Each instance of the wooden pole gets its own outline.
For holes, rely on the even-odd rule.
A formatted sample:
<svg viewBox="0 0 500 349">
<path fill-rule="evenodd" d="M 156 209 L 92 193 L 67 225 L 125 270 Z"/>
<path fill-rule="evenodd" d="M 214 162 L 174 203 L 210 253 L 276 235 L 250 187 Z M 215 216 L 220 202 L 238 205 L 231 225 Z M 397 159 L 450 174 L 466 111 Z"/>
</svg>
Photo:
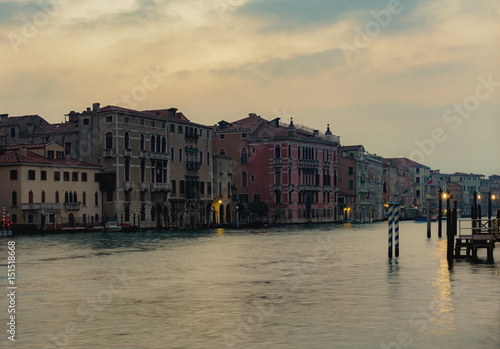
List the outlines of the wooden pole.
<svg viewBox="0 0 500 349">
<path fill-rule="evenodd" d="M 431 209 L 430 198 L 427 198 L 427 237 L 430 238 L 431 238 Z"/>
<path fill-rule="evenodd" d="M 449 264 L 453 264 L 453 246 L 454 240 L 453 223 L 453 219 L 454 213 L 451 212 L 450 207 L 450 199 L 448 196 L 447 201 L 447 259 Z"/>
<path fill-rule="evenodd" d="M 442 198 L 443 190 L 440 188 L 438 192 L 439 193 L 438 206 L 439 204 L 438 211 L 438 237 L 441 238 L 442 236 Z"/>
</svg>

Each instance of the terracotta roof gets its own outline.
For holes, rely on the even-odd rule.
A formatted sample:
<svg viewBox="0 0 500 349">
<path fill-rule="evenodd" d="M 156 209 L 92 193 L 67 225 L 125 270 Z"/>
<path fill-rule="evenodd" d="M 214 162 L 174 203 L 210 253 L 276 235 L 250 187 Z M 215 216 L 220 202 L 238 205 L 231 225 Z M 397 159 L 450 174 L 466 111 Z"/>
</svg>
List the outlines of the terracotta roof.
<svg viewBox="0 0 500 349">
<path fill-rule="evenodd" d="M 223 120 L 219 123 L 225 123 L 229 125 L 228 127 L 224 128 L 217 127 L 217 131 L 225 131 L 232 130 L 245 129 L 249 129 L 256 126 L 261 122 L 267 122 L 267 120 L 263 119 L 259 116 L 255 114 L 249 114 L 249 116 L 245 118 L 236 121 L 230 122 Z"/>
<path fill-rule="evenodd" d="M 352 145 L 350 146 L 341 146 L 340 149 L 342 151 L 354 151 L 363 150 L 364 152 L 364 146 L 362 145 Z"/>
<path fill-rule="evenodd" d="M 177 112 L 176 108 L 149 110 L 139 111 L 125 108 L 116 106 L 108 105 L 108 106 L 100 108 L 100 112 L 125 112 L 135 114 L 152 117 L 166 119 L 172 119 L 172 110 L 176 111 L 176 116 L 175 120 L 186 121 L 190 120 L 181 112 Z"/>
<path fill-rule="evenodd" d="M 431 168 L 427 166 L 414 161 L 407 158 L 384 158 L 384 161 L 387 161 L 395 164 L 399 167 L 405 166 L 408 167 L 424 167 Z"/>
<path fill-rule="evenodd" d="M 42 143 L 30 143 L 26 144 L 8 145 L 6 146 L 6 150 L 11 151 L 20 149 L 20 147 L 24 147 L 28 149 L 41 148 L 43 148 L 50 144 L 55 143 L 53 142 L 46 142 Z"/>
<path fill-rule="evenodd" d="M 31 119 L 29 118 L 39 117 L 39 115 L 27 115 L 23 116 L 9 116 L 6 120 L 6 124 L 10 125 L 17 124 L 18 124 L 25 119 Z"/>
<path fill-rule="evenodd" d="M 456 172 L 454 173 L 449 175 L 452 176 L 476 176 L 485 177 L 484 175 L 480 174 L 468 173 L 460 172 Z"/>
<path fill-rule="evenodd" d="M 0 155 L 0 165 L 4 165 L 7 164 L 11 165 L 16 164 L 39 164 L 54 165 L 70 167 L 92 167 L 99 168 L 99 166 L 92 164 L 71 159 L 49 159 L 27 150 L 27 156 L 22 156 L 19 151 L 14 152 L 10 152 Z"/>
</svg>

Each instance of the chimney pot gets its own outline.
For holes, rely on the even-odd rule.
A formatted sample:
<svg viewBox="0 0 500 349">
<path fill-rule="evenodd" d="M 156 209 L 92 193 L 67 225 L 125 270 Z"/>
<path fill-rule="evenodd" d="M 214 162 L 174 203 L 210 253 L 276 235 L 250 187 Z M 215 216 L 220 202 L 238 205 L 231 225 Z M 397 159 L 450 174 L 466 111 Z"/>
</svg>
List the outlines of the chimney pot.
<svg viewBox="0 0 500 349">
<path fill-rule="evenodd" d="M 93 112 L 99 112 L 100 110 L 100 103 L 93 103 Z"/>
</svg>

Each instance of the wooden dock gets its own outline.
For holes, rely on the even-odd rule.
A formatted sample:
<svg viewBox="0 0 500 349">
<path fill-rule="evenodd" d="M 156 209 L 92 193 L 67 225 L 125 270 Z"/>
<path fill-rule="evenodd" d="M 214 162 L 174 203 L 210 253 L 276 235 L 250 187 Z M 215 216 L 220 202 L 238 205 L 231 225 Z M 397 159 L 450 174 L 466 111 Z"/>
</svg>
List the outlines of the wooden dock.
<svg viewBox="0 0 500 349">
<path fill-rule="evenodd" d="M 460 258 L 465 257 L 477 260 L 478 249 L 483 248 L 487 250 L 487 257 L 488 261 L 493 261 L 493 251 L 498 238 L 499 226 L 499 219 L 495 218 L 493 219 L 460 219 L 457 234 L 455 241 L 455 258 Z"/>
</svg>

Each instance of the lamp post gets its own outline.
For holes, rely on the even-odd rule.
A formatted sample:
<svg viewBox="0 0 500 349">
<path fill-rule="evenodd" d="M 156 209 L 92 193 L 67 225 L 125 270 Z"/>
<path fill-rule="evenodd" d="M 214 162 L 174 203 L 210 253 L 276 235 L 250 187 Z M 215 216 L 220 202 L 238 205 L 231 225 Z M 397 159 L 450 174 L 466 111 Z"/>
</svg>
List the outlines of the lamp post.
<svg viewBox="0 0 500 349">
<path fill-rule="evenodd" d="M 439 196 L 438 201 L 438 237 L 441 238 L 442 236 L 442 199 L 446 197 L 444 196 L 447 194 L 443 194 L 443 190 L 440 188 L 438 192 Z"/>
<path fill-rule="evenodd" d="M 431 206 L 430 201 L 432 197 L 429 193 L 426 198 L 427 198 L 427 237 L 430 238 L 431 236 Z"/>
</svg>

